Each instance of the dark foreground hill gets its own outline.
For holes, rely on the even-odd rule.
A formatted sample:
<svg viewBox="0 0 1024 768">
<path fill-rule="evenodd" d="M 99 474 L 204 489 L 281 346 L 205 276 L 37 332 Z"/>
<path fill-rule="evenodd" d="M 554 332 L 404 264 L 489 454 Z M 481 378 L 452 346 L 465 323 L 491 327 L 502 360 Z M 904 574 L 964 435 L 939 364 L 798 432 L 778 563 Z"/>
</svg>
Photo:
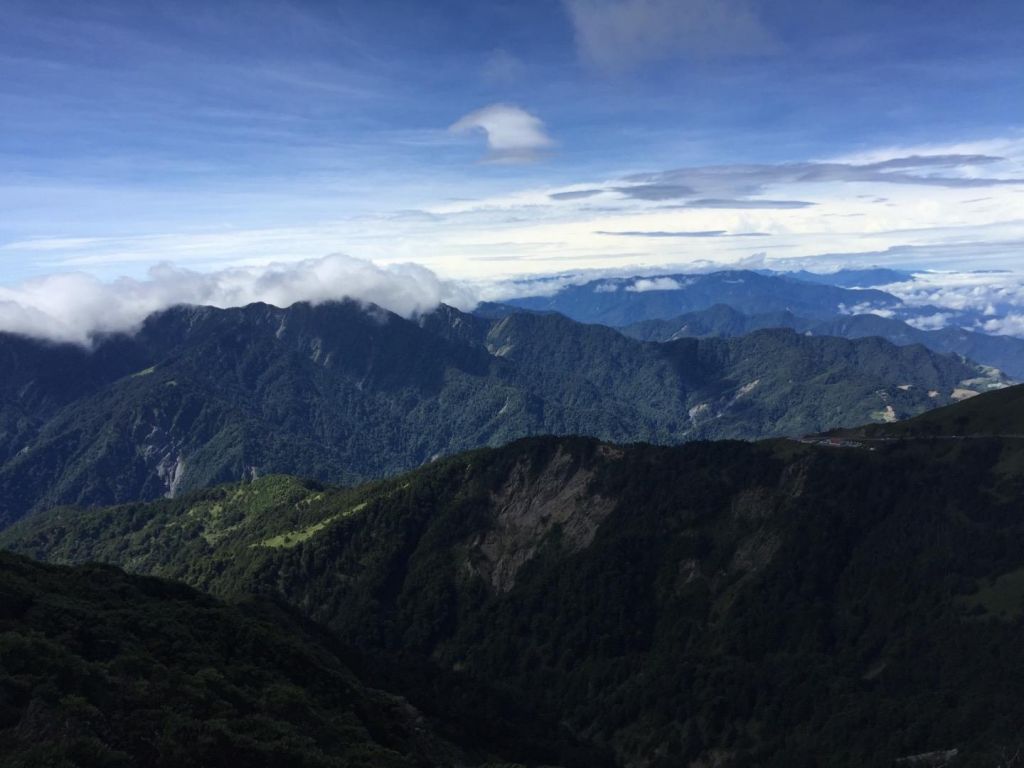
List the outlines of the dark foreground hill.
<svg viewBox="0 0 1024 768">
<path fill-rule="evenodd" d="M 448 722 L 436 722 L 402 698 L 376 689 L 375 683 L 405 683 L 400 667 L 366 681 L 369 664 L 345 649 L 326 632 L 274 603 L 249 601 L 229 606 L 180 584 L 125 574 L 110 566 L 52 567 L 0 552 L 0 758 L 4 767 L 85 766 L 176 768 L 180 766 L 252 766 L 274 768 L 398 768 L 467 766 L 519 758 L 583 766 L 604 765 L 602 756 L 560 743 L 556 730 L 539 724 L 496 697 L 482 706 L 470 687 L 438 684 L 428 695 L 447 695 Z M 432 677 L 423 669 L 412 678 L 421 686 Z"/>
<path fill-rule="evenodd" d="M 361 649 L 402 653 L 510 691 L 519 700 L 565 723 L 578 737 L 612 748 L 630 766 L 890 766 L 906 756 L 940 753 L 916 765 L 997 766 L 1024 742 L 1024 518 L 1024 439 L 980 436 L 970 440 L 909 439 L 825 446 L 792 441 L 695 443 L 677 447 L 613 446 L 581 438 L 537 438 L 454 457 L 396 479 L 342 491 L 286 478 L 268 478 L 149 504 L 35 514 L 2 534 L 0 544 L 59 563 L 101 559 L 146 573 L 181 579 L 220 596 L 266 595 L 285 600 Z M 984 395 L 960 406 L 990 424 L 1023 389 Z M 1019 413 L 999 427 L 1024 433 Z"/>
<path fill-rule="evenodd" d="M 345 483 L 394 474 L 446 454 L 535 434 L 586 434 L 608 441 L 672 443 L 701 438 L 749 438 L 802 433 L 914 415 L 951 401 L 957 389 L 981 390 L 993 383 L 977 365 L 915 347 L 896 347 L 877 339 L 807 338 L 786 330 L 766 331 L 738 339 L 685 339 L 669 344 L 642 344 L 604 327 L 582 325 L 557 315 L 517 314 L 489 321 L 445 307 L 414 322 L 375 308 L 341 303 L 281 309 L 262 304 L 227 310 L 185 306 L 151 317 L 136 335 L 102 339 L 93 351 L 0 334 L 0 527 L 30 510 L 68 503 L 88 505 L 154 498 L 269 473 L 286 473 Z"/>
</svg>

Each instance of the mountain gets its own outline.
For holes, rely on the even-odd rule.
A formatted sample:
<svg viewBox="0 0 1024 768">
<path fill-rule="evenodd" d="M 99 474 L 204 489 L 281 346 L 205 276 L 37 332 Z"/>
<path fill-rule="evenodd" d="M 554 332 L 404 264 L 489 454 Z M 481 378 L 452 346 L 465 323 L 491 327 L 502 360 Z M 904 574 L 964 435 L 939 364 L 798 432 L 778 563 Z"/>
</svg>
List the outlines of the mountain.
<svg viewBox="0 0 1024 768">
<path fill-rule="evenodd" d="M 107 339 L 93 351 L 78 346 L 43 342 L 7 333 L 0 333 L 0 422 L 0 462 L 8 460 L 54 415 L 63 407 L 85 395 L 92 394 L 107 384 L 144 367 L 149 357 L 141 346 L 128 337 L 114 336 Z"/>
<path fill-rule="evenodd" d="M 890 285 L 914 280 L 914 273 L 902 270 L 887 268 L 876 267 L 872 268 L 845 268 L 829 273 L 818 273 L 805 270 L 799 270 L 788 272 L 781 272 L 763 271 L 764 274 L 776 274 L 790 277 L 798 280 L 847 288 L 869 288 Z"/>
<path fill-rule="evenodd" d="M 717 304 L 706 309 L 687 313 L 668 319 L 654 319 L 642 321 L 619 329 L 625 335 L 642 341 L 659 342 L 672 341 L 683 338 L 728 338 L 742 336 L 755 331 L 773 328 L 789 328 L 804 334 L 820 322 L 799 317 L 788 311 L 781 311 L 751 315 L 745 314 L 725 304 Z"/>
<path fill-rule="evenodd" d="M 507 304 L 534 311 L 556 311 L 580 322 L 624 326 L 647 320 L 672 318 L 684 313 L 702 310 L 723 303 L 747 315 L 787 311 L 810 318 L 828 319 L 847 308 L 866 306 L 879 309 L 900 307 L 901 301 L 893 295 L 874 289 L 849 289 L 822 283 L 813 283 L 778 274 L 766 274 L 745 270 L 731 270 L 714 273 L 687 275 L 663 275 L 651 277 L 608 278 L 563 288 L 552 295 L 506 299 Z"/>
<path fill-rule="evenodd" d="M 978 390 L 1001 383 L 974 364 L 913 347 L 896 347 L 877 339 L 807 338 L 782 329 L 731 339 L 684 339 L 668 344 L 642 344 L 605 327 L 583 325 L 556 314 L 521 313 L 490 321 L 444 307 L 415 321 L 349 302 L 279 308 L 261 304 L 235 309 L 181 307 L 150 317 L 137 334 L 99 340 L 94 351 L 0 335 L 0 357 L 13 362 L 0 373 L 3 460 L 0 464 L 0 526 L 31 510 L 63 504 L 92 505 L 176 495 L 188 490 L 269 473 L 288 473 L 344 484 L 389 475 L 454 452 L 534 434 L 587 434 L 609 441 L 673 443 L 692 439 L 745 438 L 804 433 L 917 414 L 950 401 L 966 387 Z"/>
<path fill-rule="evenodd" d="M 519 714 L 513 705 L 499 710 L 466 698 L 492 721 L 480 730 L 481 718 L 465 709 L 458 720 L 438 723 L 400 697 L 378 689 L 358 656 L 292 610 L 268 601 L 245 601 L 230 606 L 180 584 L 125 574 L 110 566 L 52 567 L 0 552 L 0 752 L 5 766 L 135 766 L 234 765 L 327 768 L 481 765 L 495 760 L 528 759 L 540 747 L 548 761 L 559 761 L 566 755 L 580 767 L 604 763 L 601 756 L 578 747 L 542 744 L 548 728 L 526 718 L 517 720 L 514 744 L 501 719 Z M 447 693 L 465 695 L 454 687 Z"/>
<path fill-rule="evenodd" d="M 1018 510 L 1024 487 L 1024 440 L 995 437 L 966 440 L 908 439 L 811 445 L 795 441 L 693 443 L 678 447 L 614 446 L 583 438 L 534 438 L 447 459 L 395 479 L 344 491 L 279 477 L 198 492 L 181 498 L 112 508 L 39 512 L 0 534 L 2 545 L 55 562 L 109 561 L 143 572 L 181 579 L 227 599 L 253 594 L 283 599 L 360 649 L 394 651 L 470 675 L 565 723 L 579 737 L 612 748 L 626 766 L 887 766 L 895 764 L 993 766 L 1022 746 L 1024 669 L 1024 524 Z M 927 415 L 922 421 L 965 412 L 992 425 L 1024 392 L 1017 387 Z M 1024 432 L 1020 407 L 1002 429 Z"/>
<path fill-rule="evenodd" d="M 920 344 L 937 353 L 955 354 L 998 369 L 1017 380 L 1024 379 L 1024 339 L 1008 336 L 992 335 L 951 327 L 934 330 L 922 330 L 900 320 L 872 314 L 841 315 L 825 320 L 814 320 L 786 312 L 746 315 L 726 305 L 717 305 L 705 310 L 684 314 L 668 320 L 648 320 L 620 329 L 628 336 L 646 341 L 665 341 L 688 337 L 733 337 L 768 328 L 792 328 L 800 333 L 847 338 L 879 337 L 898 345 Z"/>
</svg>

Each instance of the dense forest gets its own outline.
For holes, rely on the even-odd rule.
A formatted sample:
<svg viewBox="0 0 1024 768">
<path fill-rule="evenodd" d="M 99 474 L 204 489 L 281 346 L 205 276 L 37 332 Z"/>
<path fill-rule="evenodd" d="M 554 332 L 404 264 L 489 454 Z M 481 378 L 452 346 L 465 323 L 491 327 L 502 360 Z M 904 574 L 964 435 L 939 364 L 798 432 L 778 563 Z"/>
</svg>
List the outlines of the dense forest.
<svg viewBox="0 0 1024 768">
<path fill-rule="evenodd" d="M 938 329 L 924 330 L 900 319 L 873 314 L 842 314 L 826 319 L 801 317 L 788 310 L 752 315 L 744 314 L 727 305 L 719 305 L 669 319 L 652 319 L 633 324 L 620 330 L 627 335 L 644 341 L 667 341 L 689 337 L 734 337 L 769 328 L 790 328 L 804 334 L 850 338 L 878 337 L 899 345 L 920 344 L 936 352 L 955 354 L 998 369 L 1017 380 L 1024 379 L 1024 339 L 1003 335 L 994 335 L 953 325 Z"/>
<path fill-rule="evenodd" d="M 645 441 L 668 444 L 694 439 L 759 437 L 796 434 L 914 415 L 952 401 L 956 393 L 1002 385 L 1002 377 L 957 357 L 939 355 L 918 346 L 898 347 L 878 339 L 849 340 L 801 336 L 789 330 L 768 330 L 737 339 L 685 339 L 665 344 L 640 343 L 605 327 L 579 324 L 559 315 L 517 314 L 489 320 L 444 307 L 415 321 L 349 302 L 279 309 L 265 304 L 225 310 L 183 306 L 149 318 L 136 335 L 102 338 L 93 351 L 0 334 L 0 422 L 0 526 L 28 512 L 61 504 L 94 505 L 153 498 L 270 473 L 294 474 L 337 483 L 351 483 L 414 468 L 436 457 L 534 434 L 583 434 L 614 442 Z"/>
<path fill-rule="evenodd" d="M 230 606 L 177 583 L 126 574 L 110 566 L 52 567 L 0 552 L 0 750 L 5 768 L 240 766 L 315 768 L 415 768 L 544 762 L 586 768 L 605 765 L 606 757 L 573 744 L 557 727 L 540 722 L 500 693 L 482 690 L 457 676 L 357 653 L 279 602 L 246 599 Z M 383 685 L 424 703 L 421 711 L 403 697 L 380 690 Z"/>
<path fill-rule="evenodd" d="M 54 562 L 108 561 L 136 571 L 177 578 L 232 601 L 254 594 L 286 601 L 357 648 L 404 654 L 512 692 L 546 719 L 560 719 L 580 738 L 613 750 L 623 764 L 642 766 L 705 764 L 740 766 L 882 766 L 902 757 L 956 749 L 958 766 L 995 766 L 1024 730 L 1024 654 L 1019 639 L 1024 619 L 1024 528 L 1018 509 L 1024 490 L 1024 440 L 993 435 L 1023 428 L 1019 387 L 921 417 L 923 421 L 978 424 L 971 440 L 902 437 L 903 425 L 874 427 L 875 441 L 809 445 L 794 441 L 694 443 L 678 447 L 612 446 L 581 438 L 537 438 L 457 456 L 395 479 L 345 490 L 278 476 L 153 503 L 36 514 L 2 534 L 3 545 Z"/>
</svg>

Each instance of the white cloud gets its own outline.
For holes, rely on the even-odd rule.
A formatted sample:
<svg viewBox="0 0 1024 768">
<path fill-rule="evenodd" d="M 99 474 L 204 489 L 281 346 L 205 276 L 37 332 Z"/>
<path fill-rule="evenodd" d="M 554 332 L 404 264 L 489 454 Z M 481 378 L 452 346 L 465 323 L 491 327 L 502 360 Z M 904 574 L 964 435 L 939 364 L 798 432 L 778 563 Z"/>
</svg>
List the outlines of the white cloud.
<svg viewBox="0 0 1024 768">
<path fill-rule="evenodd" d="M 1013 313 L 1001 318 L 995 318 L 988 320 L 982 324 L 981 329 L 988 333 L 1024 337 L 1024 313 Z"/>
<path fill-rule="evenodd" d="M 886 291 L 895 295 L 909 306 L 925 306 L 932 305 L 959 311 L 972 311 L 990 315 L 1003 314 L 1013 307 L 1024 307 L 1024 279 L 1019 272 L 982 272 L 918 272 L 914 281 L 886 286 Z"/>
<path fill-rule="evenodd" d="M 764 54 L 776 50 L 779 44 L 744 0 L 565 0 L 565 5 L 574 26 L 576 43 L 580 57 L 600 69 L 612 71 L 628 69 L 644 63 L 679 56 L 710 58 Z"/>
<path fill-rule="evenodd" d="M 886 318 L 891 318 L 895 316 L 895 312 L 884 308 L 877 307 L 869 302 L 862 303 L 849 306 L 843 303 L 838 304 L 837 310 L 840 314 L 853 316 L 857 315 L 872 314 Z"/>
<path fill-rule="evenodd" d="M 529 162 L 537 159 L 543 151 L 553 146 L 554 141 L 547 135 L 543 121 L 517 106 L 499 103 L 488 106 L 467 114 L 450 126 L 449 131 L 455 134 L 485 133 L 490 154 L 488 159 L 492 162 Z"/>
<path fill-rule="evenodd" d="M 148 314 L 179 304 L 198 304 L 222 307 L 240 306 L 259 301 L 283 307 L 303 300 L 318 303 L 345 298 L 372 303 L 407 317 L 427 311 L 444 302 L 468 309 L 477 303 L 467 287 L 441 280 L 427 268 L 413 264 L 394 265 L 384 268 L 363 260 L 336 254 L 317 259 L 263 267 L 235 268 L 203 273 L 164 264 L 151 268 L 147 279 L 120 278 L 108 283 L 83 273 L 57 274 L 31 280 L 9 287 L 0 286 L 0 331 L 84 344 L 97 334 L 135 330 Z"/>
<path fill-rule="evenodd" d="M 647 278 L 638 280 L 630 286 L 626 288 L 627 291 L 636 292 L 661 291 L 670 290 L 678 290 L 683 287 L 681 283 L 674 279 L 667 277 L 659 277 L 655 278 Z"/>
<path fill-rule="evenodd" d="M 906 323 L 920 330 L 938 330 L 944 328 L 953 316 L 951 313 L 944 313 L 940 312 L 931 315 L 907 318 Z"/>
</svg>

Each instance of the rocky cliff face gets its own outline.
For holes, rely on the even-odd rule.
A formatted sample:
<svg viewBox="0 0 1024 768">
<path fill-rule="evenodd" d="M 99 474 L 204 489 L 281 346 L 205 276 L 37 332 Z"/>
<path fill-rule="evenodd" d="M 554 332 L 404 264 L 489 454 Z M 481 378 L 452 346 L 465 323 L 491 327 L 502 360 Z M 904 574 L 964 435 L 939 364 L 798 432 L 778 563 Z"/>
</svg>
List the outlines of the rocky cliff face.
<svg viewBox="0 0 1024 768">
<path fill-rule="evenodd" d="M 484 533 L 477 534 L 469 545 L 469 561 L 472 568 L 487 579 L 497 592 L 507 592 L 514 587 L 517 574 L 537 553 L 540 547 L 552 536 L 557 536 L 557 546 L 568 556 L 591 545 L 600 525 L 614 509 L 614 501 L 590 492 L 595 468 L 581 466 L 570 453 L 560 450 L 538 471 L 532 471 L 525 460 L 518 462 L 498 491 L 492 495 L 493 526 Z M 613 456 L 616 449 L 601 447 L 605 456 Z"/>
</svg>

